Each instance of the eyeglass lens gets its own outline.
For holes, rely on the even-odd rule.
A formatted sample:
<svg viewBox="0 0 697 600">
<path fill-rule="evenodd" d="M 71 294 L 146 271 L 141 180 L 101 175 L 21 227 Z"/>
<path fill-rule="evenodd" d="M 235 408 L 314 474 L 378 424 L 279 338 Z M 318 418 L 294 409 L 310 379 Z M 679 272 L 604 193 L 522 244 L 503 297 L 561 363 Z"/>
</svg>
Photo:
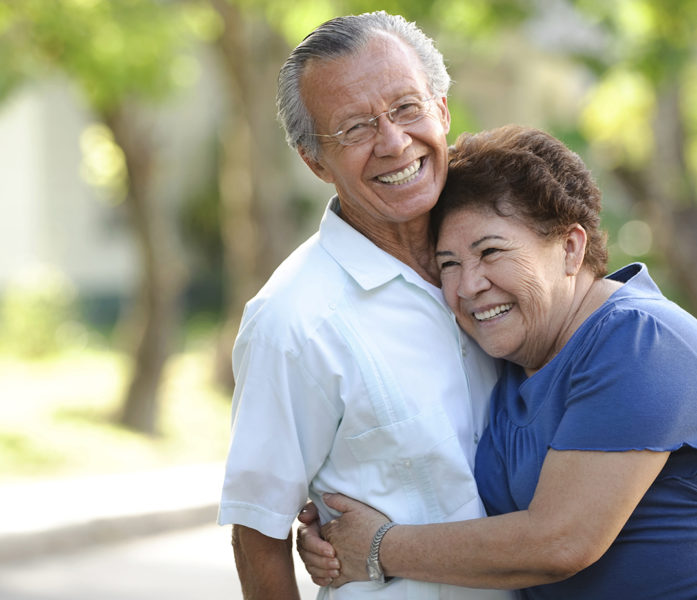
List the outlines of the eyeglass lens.
<svg viewBox="0 0 697 600">
<path fill-rule="evenodd" d="M 374 116 L 357 116 L 343 123 L 340 127 L 338 132 L 329 137 L 334 137 L 343 145 L 352 145 L 364 142 L 372 138 L 377 133 L 379 117 L 386 114 L 391 122 L 400 125 L 410 124 L 424 117 L 429 108 L 429 103 L 432 97 L 425 100 L 415 97 L 405 97 L 394 102 L 387 111 Z"/>
</svg>

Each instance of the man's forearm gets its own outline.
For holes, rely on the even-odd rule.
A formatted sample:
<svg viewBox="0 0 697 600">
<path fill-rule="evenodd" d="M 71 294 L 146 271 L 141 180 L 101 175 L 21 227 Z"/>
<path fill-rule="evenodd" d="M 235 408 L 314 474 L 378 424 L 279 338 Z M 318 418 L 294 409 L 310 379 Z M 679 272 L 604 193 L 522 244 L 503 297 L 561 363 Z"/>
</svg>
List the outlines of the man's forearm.
<svg viewBox="0 0 697 600">
<path fill-rule="evenodd" d="M 232 542 L 244 600 L 301 600 L 295 577 L 292 555 L 292 533 L 285 541 L 266 536 L 255 530 L 239 525 L 233 525 Z"/>
</svg>

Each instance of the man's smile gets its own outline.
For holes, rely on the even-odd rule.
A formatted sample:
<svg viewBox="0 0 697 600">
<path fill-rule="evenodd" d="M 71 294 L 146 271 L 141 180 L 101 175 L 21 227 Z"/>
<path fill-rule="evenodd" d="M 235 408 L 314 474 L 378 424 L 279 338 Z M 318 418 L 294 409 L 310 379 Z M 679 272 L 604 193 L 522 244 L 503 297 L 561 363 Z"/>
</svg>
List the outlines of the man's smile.
<svg viewBox="0 0 697 600">
<path fill-rule="evenodd" d="M 382 183 L 392 185 L 401 185 L 409 182 L 416 178 L 420 170 L 422 163 L 421 157 L 414 161 L 407 167 L 399 171 L 379 176 L 376 179 Z"/>
</svg>

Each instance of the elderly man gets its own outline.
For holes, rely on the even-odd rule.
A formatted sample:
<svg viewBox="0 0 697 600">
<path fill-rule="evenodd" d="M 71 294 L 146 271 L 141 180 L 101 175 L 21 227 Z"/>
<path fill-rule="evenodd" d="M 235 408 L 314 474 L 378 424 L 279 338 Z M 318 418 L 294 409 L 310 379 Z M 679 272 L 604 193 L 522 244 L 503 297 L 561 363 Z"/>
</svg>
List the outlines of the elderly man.
<svg viewBox="0 0 697 600">
<path fill-rule="evenodd" d="M 218 522 L 233 525 L 233 544 L 245 599 L 298 598 L 291 553 L 291 526 L 309 495 L 317 505 L 323 522 L 331 517 L 321 494 L 336 491 L 364 501 L 401 523 L 443 522 L 485 516 L 473 476 L 475 448 L 486 422 L 489 395 L 497 374 L 495 364 L 460 332 L 441 295 L 432 244 L 428 232 L 429 214 L 445 182 L 448 156 L 446 137 L 450 121 L 446 97 L 450 81 L 439 53 L 419 29 L 402 18 L 381 12 L 334 19 L 317 28 L 291 53 L 279 76 L 278 108 L 290 144 L 317 176 L 336 189 L 316 234 L 291 254 L 247 306 L 232 356 L 235 379 L 232 437 Z M 319 597 L 429 598 L 507 598 L 507 593 L 401 580 L 385 582 L 378 563 L 379 535 L 369 567 L 373 581 L 349 584 L 333 592 L 323 588 Z"/>
</svg>

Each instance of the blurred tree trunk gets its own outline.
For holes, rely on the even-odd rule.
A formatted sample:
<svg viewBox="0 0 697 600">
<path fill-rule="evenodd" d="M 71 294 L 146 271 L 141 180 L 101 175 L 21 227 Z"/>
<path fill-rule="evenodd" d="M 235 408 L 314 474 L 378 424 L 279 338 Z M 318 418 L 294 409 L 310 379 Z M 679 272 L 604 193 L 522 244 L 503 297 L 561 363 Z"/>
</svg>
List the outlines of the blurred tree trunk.
<svg viewBox="0 0 697 600">
<path fill-rule="evenodd" d="M 152 170 L 156 152 L 153 137 L 138 119 L 138 110 L 132 106 L 122 106 L 104 119 L 125 156 L 129 185 L 126 202 L 138 246 L 140 263 L 142 269 L 136 303 L 125 328 L 130 335 L 130 342 L 134 343 L 131 379 L 123 402 L 120 422 L 131 429 L 150 434 L 155 433 L 159 406 L 158 395 L 163 368 L 171 351 L 173 337 L 178 327 L 179 318 L 177 302 L 184 278 L 183 270 L 173 249 L 175 236 L 174 226 L 166 211 L 158 203 L 152 188 Z"/>
<path fill-rule="evenodd" d="M 687 120 L 683 114 L 680 99 L 680 86 L 676 80 L 658 91 L 658 108 L 653 125 L 655 151 L 651 161 L 642 170 L 634 170 L 621 166 L 615 172 L 646 219 L 651 224 L 659 251 L 663 253 L 672 271 L 672 277 L 683 290 L 688 305 L 684 308 L 697 315 L 697 279 L 695 275 L 695 262 L 697 255 L 697 197 L 687 162 L 685 148 L 686 133 L 685 128 Z"/>
<path fill-rule="evenodd" d="M 287 183 L 283 177 L 292 154 L 283 143 L 283 137 L 276 119 L 275 100 L 277 73 L 288 50 L 286 44 L 273 32 L 265 21 L 246 18 L 237 7 L 225 0 L 213 0 L 212 3 L 225 23 L 225 29 L 218 44 L 228 95 L 228 112 L 221 136 L 220 192 L 221 196 L 220 224 L 223 243 L 226 283 L 226 314 L 217 349 L 216 380 L 229 388 L 233 385 L 230 355 L 244 303 L 253 296 L 290 249 L 294 239 L 295 228 Z"/>
</svg>

